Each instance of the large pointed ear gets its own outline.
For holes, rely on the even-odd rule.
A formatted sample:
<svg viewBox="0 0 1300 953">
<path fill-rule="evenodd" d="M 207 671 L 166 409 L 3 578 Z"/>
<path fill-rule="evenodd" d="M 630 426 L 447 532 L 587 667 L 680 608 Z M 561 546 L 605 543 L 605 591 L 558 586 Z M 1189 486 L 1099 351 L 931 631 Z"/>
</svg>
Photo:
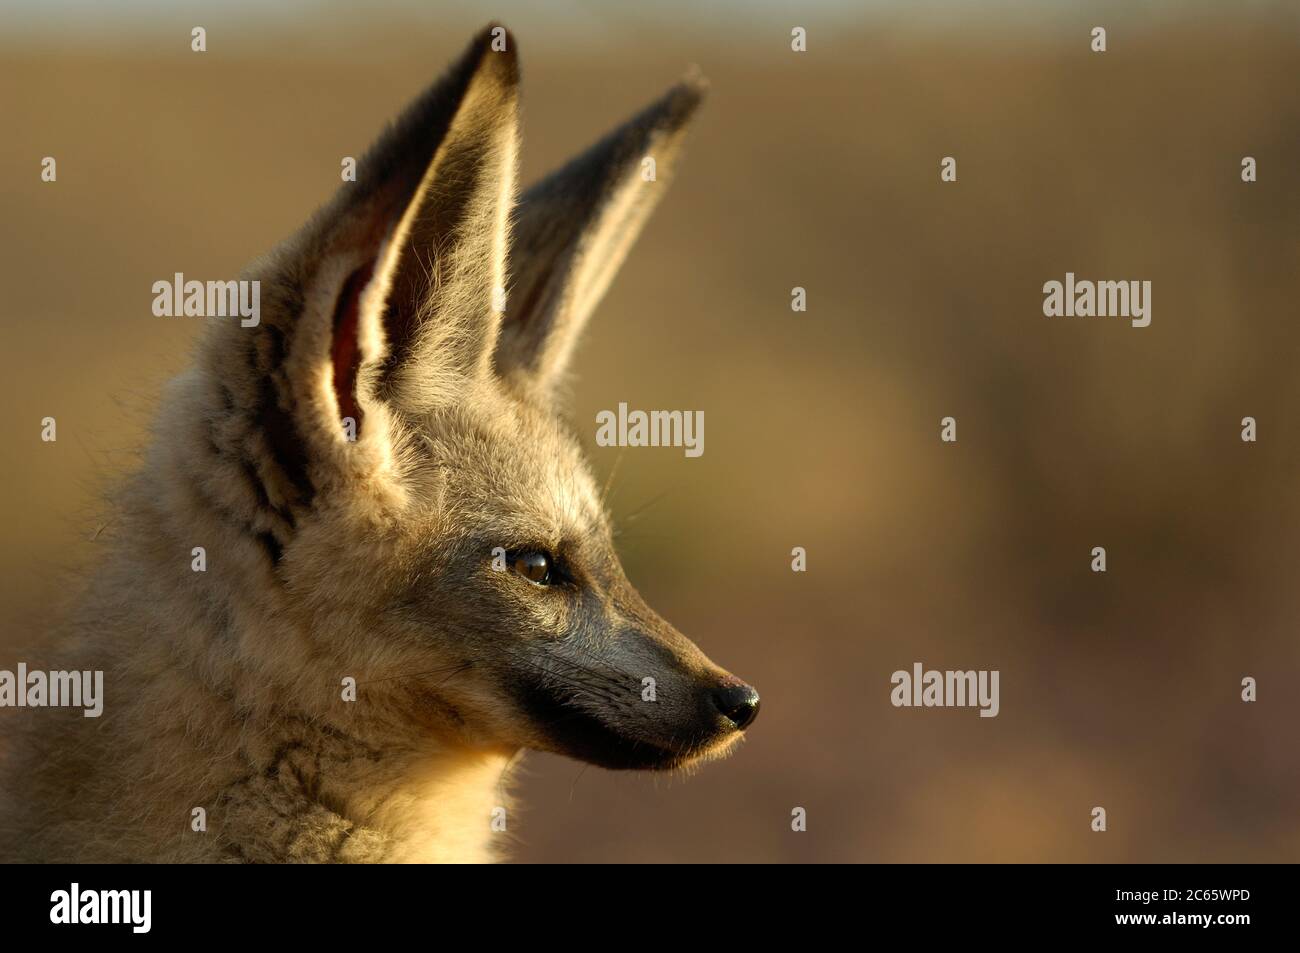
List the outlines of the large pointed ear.
<svg viewBox="0 0 1300 953">
<path fill-rule="evenodd" d="M 479 34 L 453 68 L 409 107 L 359 163 L 356 191 L 345 188 L 321 217 L 322 249 L 312 284 L 331 287 L 341 260 L 355 266 L 336 291 L 330 335 L 333 388 L 341 414 L 365 413 L 367 404 L 383 403 L 389 410 L 416 416 L 457 397 L 467 384 L 490 373 L 500 322 L 500 309 L 492 306 L 504 293 L 509 218 L 514 200 L 518 143 L 518 71 L 514 40 L 501 26 L 491 26 Z"/>
<path fill-rule="evenodd" d="M 686 126 L 701 101 L 706 84 L 694 74 L 588 150 L 529 189 L 520 201 L 510 255 L 511 285 L 495 363 L 501 376 L 518 390 L 538 400 L 550 400 L 582 330 L 667 185 L 680 154 Z"/>
<path fill-rule="evenodd" d="M 500 27 L 487 30 L 466 56 L 473 67 L 448 129 L 378 264 L 387 286 L 382 326 L 388 350 L 374 382 L 378 395 L 408 411 L 421 412 L 455 397 L 464 380 L 490 377 L 504 302 L 509 221 L 515 198 L 518 139 L 518 72 L 513 39 Z"/>
<path fill-rule="evenodd" d="M 376 465 L 400 464 L 405 419 L 426 413 L 439 403 L 459 399 L 480 380 L 497 387 L 492 363 L 500 325 L 509 222 L 515 187 L 518 70 L 513 36 L 494 24 L 480 33 L 448 72 L 409 106 L 356 165 L 356 175 L 301 231 L 244 274 L 260 285 L 260 320 L 216 324 L 203 351 L 204 408 L 211 451 L 240 462 L 256 490 L 240 508 L 255 507 L 277 536 L 291 530 L 294 510 L 309 503 L 322 484 L 340 476 L 374 476 Z"/>
</svg>

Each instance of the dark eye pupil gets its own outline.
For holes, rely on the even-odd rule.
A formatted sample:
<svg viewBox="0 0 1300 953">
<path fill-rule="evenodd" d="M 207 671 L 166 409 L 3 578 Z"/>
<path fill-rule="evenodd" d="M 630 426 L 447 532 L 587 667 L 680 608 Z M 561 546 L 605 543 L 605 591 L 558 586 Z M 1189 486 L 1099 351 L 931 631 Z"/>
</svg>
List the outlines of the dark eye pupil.
<svg viewBox="0 0 1300 953">
<path fill-rule="evenodd" d="M 535 583 L 544 584 L 548 581 L 550 574 L 550 561 L 545 554 L 536 551 L 519 554 L 514 561 L 514 571 Z"/>
</svg>

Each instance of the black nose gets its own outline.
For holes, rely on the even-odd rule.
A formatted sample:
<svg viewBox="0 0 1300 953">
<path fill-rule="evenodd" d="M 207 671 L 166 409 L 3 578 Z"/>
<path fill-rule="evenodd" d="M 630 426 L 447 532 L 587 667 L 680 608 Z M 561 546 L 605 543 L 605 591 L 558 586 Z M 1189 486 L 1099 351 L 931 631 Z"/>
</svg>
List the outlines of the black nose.
<svg viewBox="0 0 1300 953">
<path fill-rule="evenodd" d="M 740 682 L 718 689 L 714 694 L 714 702 L 720 712 L 724 715 L 740 730 L 746 729 L 756 718 L 760 705 L 760 696 L 752 686 Z"/>
</svg>

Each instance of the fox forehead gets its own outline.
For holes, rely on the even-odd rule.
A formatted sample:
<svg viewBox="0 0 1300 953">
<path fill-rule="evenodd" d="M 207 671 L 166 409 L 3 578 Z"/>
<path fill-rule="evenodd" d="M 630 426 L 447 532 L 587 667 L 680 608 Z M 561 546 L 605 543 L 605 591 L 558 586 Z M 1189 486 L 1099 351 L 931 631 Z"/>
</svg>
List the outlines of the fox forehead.
<svg viewBox="0 0 1300 953">
<path fill-rule="evenodd" d="M 422 496 L 425 503 L 433 503 L 446 530 L 500 541 L 499 545 L 548 544 L 556 547 L 569 540 L 608 536 L 608 521 L 603 502 L 576 438 L 560 418 L 523 402 L 507 399 L 466 406 L 430 419 L 424 433 L 432 480 Z"/>
</svg>

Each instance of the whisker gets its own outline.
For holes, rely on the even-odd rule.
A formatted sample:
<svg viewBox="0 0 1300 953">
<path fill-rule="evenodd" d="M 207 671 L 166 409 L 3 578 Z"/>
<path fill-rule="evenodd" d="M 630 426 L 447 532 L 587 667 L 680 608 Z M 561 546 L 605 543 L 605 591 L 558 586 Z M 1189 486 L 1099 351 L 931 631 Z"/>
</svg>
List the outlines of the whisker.
<svg viewBox="0 0 1300 953">
<path fill-rule="evenodd" d="M 569 797 L 570 802 L 572 802 L 574 793 L 577 785 L 590 766 L 588 763 L 584 763 L 581 769 L 572 782 Z"/>
<path fill-rule="evenodd" d="M 602 690 L 602 696 L 612 701 L 620 698 L 620 690 L 634 689 L 635 681 L 624 673 L 612 674 L 591 669 L 571 660 L 553 656 L 549 661 L 566 667 L 572 676 L 571 681 L 593 689 L 598 688 Z M 553 673 L 560 677 L 562 673 Z M 543 667 L 543 671 L 551 672 Z M 618 676 L 626 677 L 626 681 Z"/>
<path fill-rule="evenodd" d="M 634 521 L 647 510 L 661 502 L 672 493 L 676 491 L 676 488 L 668 488 L 658 494 L 647 502 L 621 518 L 621 522 L 630 522 Z"/>
<path fill-rule="evenodd" d="M 601 501 L 603 506 L 607 506 L 611 499 L 610 492 L 626 449 L 620 448 L 619 452 L 615 459 L 601 492 Z"/>
<path fill-rule="evenodd" d="M 613 702 L 618 701 L 618 696 L 612 691 L 608 681 L 577 678 L 545 667 L 524 659 L 519 659 L 522 663 L 545 676 L 552 678 L 576 693 L 584 692 L 597 699 Z"/>
</svg>

